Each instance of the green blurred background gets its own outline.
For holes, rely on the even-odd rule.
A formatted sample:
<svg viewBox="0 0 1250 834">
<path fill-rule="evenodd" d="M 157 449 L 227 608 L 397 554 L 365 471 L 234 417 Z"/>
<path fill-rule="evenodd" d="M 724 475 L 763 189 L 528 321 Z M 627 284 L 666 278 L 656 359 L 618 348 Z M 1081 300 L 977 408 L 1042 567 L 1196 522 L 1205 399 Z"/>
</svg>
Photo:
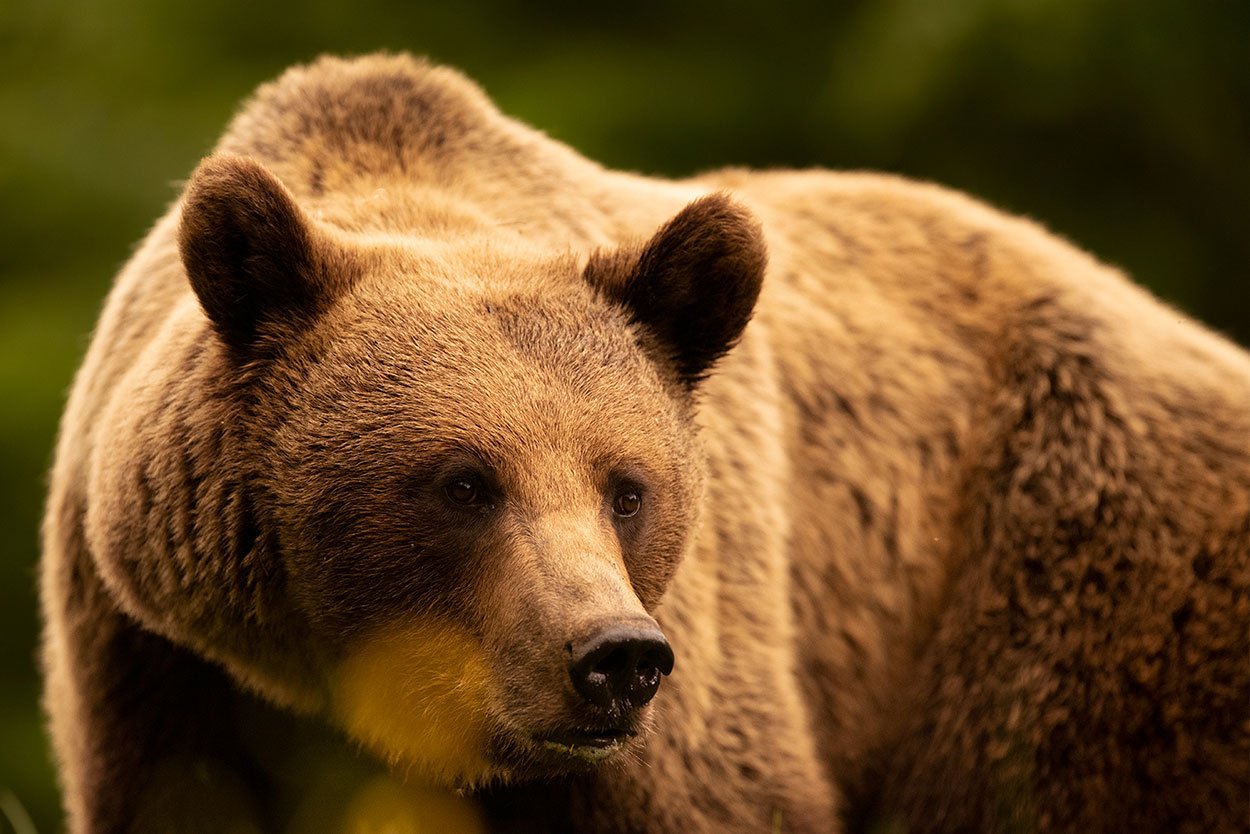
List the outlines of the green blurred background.
<svg viewBox="0 0 1250 834">
<path fill-rule="evenodd" d="M 1248 0 L 862 0 L 784 3 L 638 1 L 588 10 L 584 3 L 468 0 L 436 6 L 398 0 L 313 0 L 298 6 L 239 0 L 176 2 L 158 0 L 0 0 L 0 462 L 0 726 L 0 789 L 18 797 L 44 834 L 61 829 L 59 805 L 37 706 L 35 568 L 43 480 L 64 395 L 112 275 L 222 129 L 241 97 L 286 66 L 325 52 L 411 50 L 459 67 L 481 82 L 502 108 L 610 166 L 678 175 L 727 164 L 879 168 L 945 182 L 1040 221 L 1133 274 L 1158 294 L 1245 344 L 1250 338 L 1250 7 Z"/>
</svg>

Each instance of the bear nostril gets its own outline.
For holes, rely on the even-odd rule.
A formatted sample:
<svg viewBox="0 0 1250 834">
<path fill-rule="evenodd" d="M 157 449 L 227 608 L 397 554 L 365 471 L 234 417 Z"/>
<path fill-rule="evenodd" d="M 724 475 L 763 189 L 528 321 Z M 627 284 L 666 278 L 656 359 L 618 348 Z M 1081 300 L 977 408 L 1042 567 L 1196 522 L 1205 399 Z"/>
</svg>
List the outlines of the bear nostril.
<svg viewBox="0 0 1250 834">
<path fill-rule="evenodd" d="M 598 707 L 615 712 L 643 707 L 655 696 L 662 675 L 671 672 L 673 661 L 672 651 L 664 637 L 654 626 L 617 626 L 602 629 L 589 638 L 574 645 L 569 671 L 575 689 L 588 701 Z"/>
<path fill-rule="evenodd" d="M 661 634 L 660 640 L 647 646 L 645 651 L 637 665 L 637 668 L 650 667 L 661 675 L 667 675 L 671 673 L 674 662 L 674 657 L 671 648 Z"/>
<path fill-rule="evenodd" d="M 610 676 L 627 673 L 630 662 L 630 655 L 625 647 L 614 649 L 595 664 L 595 671 Z"/>
</svg>

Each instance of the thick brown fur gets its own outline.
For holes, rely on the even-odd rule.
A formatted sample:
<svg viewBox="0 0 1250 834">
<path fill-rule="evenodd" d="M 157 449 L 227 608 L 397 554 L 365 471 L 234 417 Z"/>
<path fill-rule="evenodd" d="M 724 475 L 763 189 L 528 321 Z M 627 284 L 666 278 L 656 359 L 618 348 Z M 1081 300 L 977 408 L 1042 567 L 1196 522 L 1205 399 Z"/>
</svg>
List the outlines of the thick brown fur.
<svg viewBox="0 0 1250 834">
<path fill-rule="evenodd" d="M 444 826 L 656 832 L 1020 832 L 1243 831 L 1250 811 L 1250 357 L 1044 230 L 937 187 L 866 173 L 722 171 L 674 183 L 606 170 L 502 115 L 457 73 L 400 56 L 321 60 L 262 87 L 117 279 L 66 411 L 50 487 L 42 571 L 46 700 L 72 831 L 331 831 L 387 815 L 405 774 Z M 595 768 L 537 756 L 524 733 L 576 713 L 558 646 L 608 616 L 660 623 L 678 658 L 631 745 Z M 437 485 L 465 470 L 493 472 L 472 512 L 448 507 Z M 623 477 L 648 487 L 638 520 L 613 520 L 603 501 Z"/>
</svg>

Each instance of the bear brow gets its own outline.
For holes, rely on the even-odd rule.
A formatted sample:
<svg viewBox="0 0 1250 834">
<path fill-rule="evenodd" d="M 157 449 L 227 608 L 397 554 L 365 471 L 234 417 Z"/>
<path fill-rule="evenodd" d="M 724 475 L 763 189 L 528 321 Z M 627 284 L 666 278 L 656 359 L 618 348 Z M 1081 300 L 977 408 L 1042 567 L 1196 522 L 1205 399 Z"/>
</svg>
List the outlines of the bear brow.
<svg viewBox="0 0 1250 834">
<path fill-rule="evenodd" d="M 505 342 L 518 353 L 545 366 L 550 366 L 553 357 L 586 359 L 605 364 L 622 364 L 635 362 L 636 358 L 629 349 L 630 340 L 621 338 L 603 317 L 589 316 L 584 308 L 578 311 L 558 306 L 553 308 L 550 300 L 518 296 L 484 302 L 484 309 L 496 325 Z M 623 318 L 619 323 L 623 331 L 627 325 Z"/>
</svg>

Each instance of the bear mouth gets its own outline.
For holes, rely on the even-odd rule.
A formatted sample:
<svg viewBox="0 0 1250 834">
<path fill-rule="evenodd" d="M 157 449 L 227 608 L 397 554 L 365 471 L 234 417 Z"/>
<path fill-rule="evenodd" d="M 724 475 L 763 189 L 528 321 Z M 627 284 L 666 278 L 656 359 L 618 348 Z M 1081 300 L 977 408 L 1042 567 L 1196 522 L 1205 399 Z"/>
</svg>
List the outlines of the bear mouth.
<svg viewBox="0 0 1250 834">
<path fill-rule="evenodd" d="M 569 757 L 590 762 L 600 761 L 612 755 L 625 745 L 627 741 L 637 735 L 637 731 L 623 728 L 576 728 L 533 735 L 533 740 L 544 752 L 560 757 Z"/>
</svg>

